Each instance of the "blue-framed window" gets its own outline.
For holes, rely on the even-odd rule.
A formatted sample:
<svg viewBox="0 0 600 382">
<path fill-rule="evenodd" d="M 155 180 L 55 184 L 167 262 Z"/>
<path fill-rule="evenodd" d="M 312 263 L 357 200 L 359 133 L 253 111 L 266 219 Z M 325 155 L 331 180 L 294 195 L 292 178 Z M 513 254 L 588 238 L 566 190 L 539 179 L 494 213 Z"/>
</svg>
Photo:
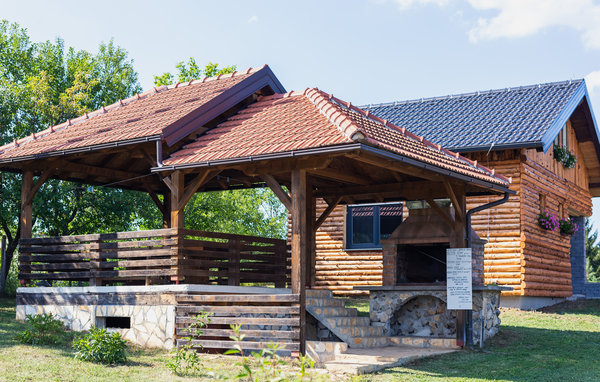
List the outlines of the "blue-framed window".
<svg viewBox="0 0 600 382">
<path fill-rule="evenodd" d="M 347 209 L 346 220 L 346 249 L 381 248 L 381 240 L 388 238 L 393 231 L 402 223 L 402 219 L 403 203 L 387 203 L 383 204 L 348 205 Z"/>
</svg>

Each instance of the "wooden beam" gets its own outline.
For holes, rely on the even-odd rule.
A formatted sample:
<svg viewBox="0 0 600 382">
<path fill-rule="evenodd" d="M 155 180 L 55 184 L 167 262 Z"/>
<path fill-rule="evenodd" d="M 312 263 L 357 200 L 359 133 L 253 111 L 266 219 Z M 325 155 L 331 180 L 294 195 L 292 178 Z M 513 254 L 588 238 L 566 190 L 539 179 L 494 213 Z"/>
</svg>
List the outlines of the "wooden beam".
<svg viewBox="0 0 600 382">
<path fill-rule="evenodd" d="M 317 197 L 328 197 L 351 196 L 356 197 L 362 195 L 370 195 L 379 194 L 386 195 L 390 194 L 403 196 L 408 200 L 423 200 L 427 198 L 446 198 L 447 194 L 441 182 L 423 181 L 408 182 L 381 184 L 365 186 L 355 186 L 328 188 L 323 188 L 318 190 L 313 194 Z"/>
<path fill-rule="evenodd" d="M 464 206 L 463 205 L 458 199 L 456 194 L 452 186 L 449 182 L 444 182 L 444 187 L 446 190 L 452 202 L 454 207 L 456 220 L 463 222 L 465 221 L 465 219 L 464 214 L 462 210 Z"/>
<path fill-rule="evenodd" d="M 161 178 L 161 179 L 169 189 L 171 192 L 172 195 L 175 191 L 175 186 L 171 180 L 169 176 L 168 176 Z"/>
<path fill-rule="evenodd" d="M 340 202 L 343 198 L 338 196 L 338 197 L 334 199 L 335 200 L 330 203 L 328 203 L 328 207 L 323 211 L 315 223 L 314 230 L 316 232 L 319 228 L 327 218 Z"/>
<path fill-rule="evenodd" d="M 33 182 L 33 172 L 29 170 L 24 171 L 22 176 L 21 191 L 21 201 L 20 224 L 21 231 L 20 232 L 20 238 L 31 238 L 32 234 L 32 204 L 30 200 L 29 196 L 32 190 Z"/>
<path fill-rule="evenodd" d="M 433 209 L 443 218 L 450 227 L 454 227 L 455 222 L 450 215 L 439 206 L 433 199 L 427 197 L 426 201 L 431 207 Z"/>
<path fill-rule="evenodd" d="M 155 204 L 162 214 L 165 215 L 167 211 L 167 209 L 165 205 L 167 203 L 167 199 L 165 197 L 165 201 L 161 202 L 156 193 L 150 189 L 151 188 L 146 187 L 146 190 L 148 194 Z"/>
<path fill-rule="evenodd" d="M 174 171 L 170 176 L 173 187 L 171 195 L 171 228 L 184 228 L 184 208 L 180 206 L 180 202 L 183 196 L 184 192 L 184 174 L 179 171 Z"/>
<path fill-rule="evenodd" d="M 291 285 L 292 293 L 299 295 L 300 315 L 300 353 L 305 354 L 306 331 L 305 314 L 305 305 L 306 299 L 305 292 L 306 268 L 305 266 L 308 255 L 306 224 L 307 197 L 306 193 L 307 183 L 306 171 L 302 169 L 296 169 L 291 171 L 291 178 L 292 182 L 291 189 L 292 194 L 291 215 L 292 224 L 291 241 Z"/>
<path fill-rule="evenodd" d="M 41 187 L 48 179 L 54 172 L 54 169 L 48 169 L 42 173 L 35 183 L 28 192 L 27 199 L 25 203 L 26 204 L 32 204 L 34 197 Z"/>
<path fill-rule="evenodd" d="M 234 165 L 229 165 L 223 168 L 226 169 L 234 169 L 239 170 L 251 177 L 259 177 L 263 174 L 276 174 L 283 173 L 287 174 L 296 169 L 322 169 L 327 167 L 331 162 L 333 156 L 338 156 L 343 154 L 331 154 L 326 157 L 322 156 L 314 156 L 303 158 L 293 158 L 277 160 L 277 161 L 270 160 L 263 163 L 253 163 Z"/>
<path fill-rule="evenodd" d="M 312 195 L 312 189 L 311 178 L 307 178 L 306 187 L 306 219 L 305 218 L 306 226 L 305 230 L 306 234 L 307 247 L 306 274 L 306 286 L 310 287 L 314 286 L 316 279 L 316 230 L 315 226 L 316 220 L 316 199 Z"/>
<path fill-rule="evenodd" d="M 312 175 L 325 178 L 343 182 L 356 184 L 363 185 L 368 185 L 372 182 L 362 177 L 351 174 L 344 173 L 340 170 L 331 168 L 323 168 L 325 169 L 312 170 L 308 170 Z"/>
<path fill-rule="evenodd" d="M 292 201 L 288 193 L 284 190 L 276 179 L 272 175 L 266 174 L 262 174 L 260 179 L 263 179 L 267 185 L 273 192 L 286 208 L 290 212 L 292 208 Z"/>
<path fill-rule="evenodd" d="M 398 161 L 386 159 L 375 155 L 371 155 L 367 153 L 360 152 L 355 154 L 349 154 L 348 157 L 364 163 L 370 164 L 379 167 L 392 171 L 429 180 L 438 181 L 444 180 L 444 176 L 431 171 L 426 170 L 407 164 Z"/>
<path fill-rule="evenodd" d="M 185 189 L 179 201 L 178 208 L 180 210 L 184 209 L 186 205 L 198 189 L 209 181 L 213 177 L 219 172 L 217 171 L 207 170 L 192 180 L 192 181 Z"/>
<path fill-rule="evenodd" d="M 140 177 L 146 175 L 146 174 L 125 171 L 82 164 L 66 161 L 58 162 L 55 167 L 61 172 L 68 172 L 88 174 L 88 175 L 104 177 L 114 180 L 123 180 Z"/>
</svg>

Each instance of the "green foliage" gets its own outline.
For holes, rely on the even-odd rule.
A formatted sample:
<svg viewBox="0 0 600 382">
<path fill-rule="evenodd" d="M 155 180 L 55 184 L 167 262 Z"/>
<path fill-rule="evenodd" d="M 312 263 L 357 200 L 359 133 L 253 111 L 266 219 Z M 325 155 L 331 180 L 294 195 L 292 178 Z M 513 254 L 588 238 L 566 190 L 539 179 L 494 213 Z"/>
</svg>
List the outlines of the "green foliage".
<svg viewBox="0 0 600 382">
<path fill-rule="evenodd" d="M 203 328 L 206 328 L 210 322 L 210 314 L 206 312 L 201 312 L 201 313 L 192 318 L 192 323 L 189 325 L 188 330 L 189 336 L 183 338 L 186 343 L 172 350 L 170 359 L 165 366 L 175 374 L 182 376 L 187 375 L 192 375 L 199 372 L 202 368 L 201 360 L 192 343 L 193 337 L 198 337 L 203 335 Z"/>
<path fill-rule="evenodd" d="M 593 226 L 589 218 L 586 218 L 585 226 L 586 238 L 587 277 L 588 281 L 593 282 L 600 282 L 600 245 L 598 242 L 598 232 Z"/>
<path fill-rule="evenodd" d="M 126 342 L 119 333 L 113 332 L 112 333 L 103 328 L 92 327 L 87 335 L 73 343 L 73 347 L 76 352 L 75 358 L 96 363 L 109 364 L 121 364 L 127 361 L 125 351 L 127 347 Z"/>
<path fill-rule="evenodd" d="M 556 161 L 562 163 L 565 168 L 574 168 L 577 162 L 577 158 L 574 153 L 569 150 L 565 147 L 560 145 L 554 144 L 553 149 L 553 155 Z"/>
<path fill-rule="evenodd" d="M 299 368 L 297 375 L 289 373 L 289 369 L 290 363 L 279 356 L 278 353 L 281 349 L 280 344 L 270 342 L 267 347 L 259 352 L 252 352 L 250 357 L 246 356 L 242 348 L 242 342 L 246 335 L 240 334 L 241 326 L 240 324 L 230 326 L 234 333 L 230 338 L 236 342 L 233 349 L 226 351 L 225 354 L 233 354 L 241 356 L 241 361 L 236 364 L 241 369 L 233 380 L 238 381 L 250 381 L 254 382 L 271 381 L 326 381 L 330 379 L 324 375 L 315 375 L 311 370 L 314 366 L 314 361 L 307 356 L 300 356 L 298 362 L 293 365 Z"/>
<path fill-rule="evenodd" d="M 186 227 L 193 229 L 268 237 L 285 239 L 287 233 L 286 228 L 287 211 L 269 188 L 253 189 L 235 190 L 201 193 L 194 196 L 186 207 Z"/>
<path fill-rule="evenodd" d="M 55 318 L 52 314 L 44 314 L 26 315 L 25 323 L 26 327 L 24 331 L 18 334 L 16 338 L 20 343 L 35 345 L 45 345 L 58 344 L 66 342 L 68 338 L 64 325 L 60 320 Z"/>
<path fill-rule="evenodd" d="M 172 85 L 176 77 L 178 82 L 187 82 L 196 79 L 200 79 L 204 77 L 211 77 L 234 72 L 237 69 L 235 65 L 219 68 L 218 64 L 210 62 L 201 70 L 196 61 L 193 57 L 190 57 L 187 63 L 183 61 L 179 62 L 176 66 L 177 72 L 178 72 L 176 76 L 168 72 L 163 73 L 162 75 L 154 75 L 154 83 L 156 86 L 167 85 Z"/>
<path fill-rule="evenodd" d="M 98 52 L 94 53 L 65 47 L 64 42 L 59 39 L 37 43 L 31 41 L 25 29 L 5 21 L 0 21 L 0 145 L 33 133 L 130 96 L 141 90 L 136 73 L 126 51 L 111 41 L 99 45 Z M 147 196 L 139 193 L 108 189 L 90 194 L 85 192 L 86 186 L 80 186 L 67 182 L 50 180 L 40 189 L 34 201 L 34 232 L 54 235 L 63 235 L 75 233 L 103 232 L 132 229 L 141 220 L 139 210 L 158 212 Z M 8 240 L 7 256 L 11 260 L 19 238 L 18 221 L 20 206 L 20 175 L 3 173 L 0 179 L 0 227 Z"/>
</svg>

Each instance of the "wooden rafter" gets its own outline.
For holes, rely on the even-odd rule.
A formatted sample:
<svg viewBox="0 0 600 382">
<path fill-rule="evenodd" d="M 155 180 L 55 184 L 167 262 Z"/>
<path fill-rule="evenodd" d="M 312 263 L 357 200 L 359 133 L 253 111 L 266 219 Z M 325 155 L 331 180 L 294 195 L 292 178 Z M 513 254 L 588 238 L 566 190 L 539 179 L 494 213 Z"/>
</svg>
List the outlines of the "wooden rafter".
<svg viewBox="0 0 600 382">
<path fill-rule="evenodd" d="M 105 177 L 109 179 L 114 179 L 125 180 L 140 177 L 146 175 L 139 173 L 107 168 L 100 167 L 89 165 L 66 161 L 58 162 L 57 166 L 61 171 L 67 172 L 71 172 L 82 173 L 95 176 Z"/>
<path fill-rule="evenodd" d="M 368 185 L 372 182 L 363 177 L 345 173 L 337 169 L 329 168 L 323 168 L 325 169 L 312 170 L 308 171 L 313 175 L 320 177 L 331 179 L 338 181 L 355 184 L 364 185 Z"/>
<path fill-rule="evenodd" d="M 431 207 L 434 210 L 443 218 L 450 227 L 454 227 L 455 222 L 453 218 L 436 203 L 433 199 L 427 197 L 426 201 Z"/>
<path fill-rule="evenodd" d="M 276 179 L 272 175 L 266 174 L 262 174 L 261 177 L 267 185 L 273 192 L 286 208 L 290 212 L 292 207 L 292 202 L 291 198 L 288 193 L 284 190 Z"/>
<path fill-rule="evenodd" d="M 342 196 L 347 200 L 346 196 L 350 196 L 355 199 L 362 195 L 367 195 L 374 196 L 379 195 L 383 197 L 396 195 L 404 197 L 409 200 L 422 200 L 428 197 L 434 198 L 447 197 L 446 193 L 441 182 L 423 181 L 406 182 L 383 184 L 368 186 L 355 186 L 328 188 L 323 188 L 316 191 L 314 196 L 319 197 L 328 197 L 333 198 Z"/>
<path fill-rule="evenodd" d="M 464 222 L 464 216 L 462 208 L 464 204 L 460 203 L 452 186 L 449 182 L 444 182 L 444 186 L 454 206 L 455 214 L 455 215 L 460 222 Z"/>
<path fill-rule="evenodd" d="M 318 229 L 323 223 L 340 202 L 342 199 L 342 197 L 337 197 L 335 200 L 330 203 L 328 203 L 328 207 L 324 210 L 316 221 L 314 227 L 314 231 L 318 230 Z"/>
<path fill-rule="evenodd" d="M 191 181 L 189 185 L 185 187 L 183 194 L 180 199 L 177 206 L 178 209 L 183 209 L 185 206 L 200 187 L 207 183 L 211 178 L 218 174 L 219 171 L 207 170 L 199 175 Z"/>
</svg>

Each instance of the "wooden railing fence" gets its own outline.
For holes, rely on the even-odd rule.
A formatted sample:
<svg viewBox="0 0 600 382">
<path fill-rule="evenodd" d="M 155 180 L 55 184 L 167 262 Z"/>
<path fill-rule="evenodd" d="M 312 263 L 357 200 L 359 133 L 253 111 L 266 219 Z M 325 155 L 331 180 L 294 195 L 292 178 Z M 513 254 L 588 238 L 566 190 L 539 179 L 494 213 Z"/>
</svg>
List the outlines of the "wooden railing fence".
<svg viewBox="0 0 600 382">
<path fill-rule="evenodd" d="M 25 285 L 35 281 L 45 281 L 51 283 L 57 280 L 72 282 L 87 282 L 93 286 L 117 284 L 127 285 L 181 283 L 236 285 L 252 283 L 284 287 L 289 281 L 289 248 L 284 240 L 182 229 L 161 229 L 143 231 L 21 239 L 20 244 L 20 279 Z"/>
</svg>

